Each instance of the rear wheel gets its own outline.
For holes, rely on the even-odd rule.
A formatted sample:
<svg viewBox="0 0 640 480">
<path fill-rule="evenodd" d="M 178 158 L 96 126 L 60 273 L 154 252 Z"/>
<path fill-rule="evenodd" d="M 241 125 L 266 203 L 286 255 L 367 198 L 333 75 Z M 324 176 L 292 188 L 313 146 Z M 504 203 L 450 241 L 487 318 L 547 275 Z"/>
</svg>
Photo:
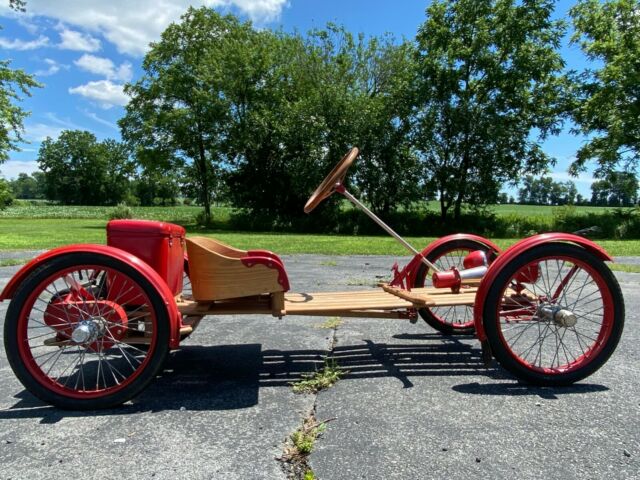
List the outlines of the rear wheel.
<svg viewBox="0 0 640 480">
<path fill-rule="evenodd" d="M 469 334 L 474 332 L 473 306 L 457 306 L 423 308 L 419 310 L 420 315 L 431 327 L 445 334 Z M 494 252 L 491 248 L 481 242 L 469 239 L 455 239 L 444 243 L 428 254 L 426 258 L 437 267 L 442 270 L 450 270 L 453 266 L 462 270 L 464 257 L 473 251 L 480 250 L 487 252 Z M 433 287 L 431 278 L 434 272 L 422 263 L 417 271 L 413 287 Z"/>
<path fill-rule="evenodd" d="M 530 383 L 549 386 L 570 384 L 591 375 L 607 361 L 617 346 L 624 326 L 624 303 L 618 282 L 604 262 L 589 251 L 574 245 L 556 243 L 540 245 L 524 252 L 501 269 L 488 291 L 484 306 L 483 317 L 484 327 L 493 353 L 502 366 L 521 379 Z"/>
<path fill-rule="evenodd" d="M 150 282 L 133 267 L 108 256 L 78 252 L 51 259 L 37 269 L 20 285 L 9 306 L 5 322 L 4 341 L 9 363 L 22 384 L 37 397 L 60 408 L 80 410 L 112 407 L 130 399 L 142 391 L 156 376 L 168 353 L 170 327 L 168 314 L 161 297 Z"/>
</svg>

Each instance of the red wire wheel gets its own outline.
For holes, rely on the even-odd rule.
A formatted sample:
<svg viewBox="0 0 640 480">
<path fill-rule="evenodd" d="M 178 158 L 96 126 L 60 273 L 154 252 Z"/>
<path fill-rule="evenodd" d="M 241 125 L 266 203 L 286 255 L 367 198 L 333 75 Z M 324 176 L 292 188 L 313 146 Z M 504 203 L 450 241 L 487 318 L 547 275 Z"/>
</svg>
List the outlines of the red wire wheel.
<svg viewBox="0 0 640 480">
<path fill-rule="evenodd" d="M 473 306 L 458 306 L 436 307 L 419 309 L 419 313 L 426 323 L 435 329 L 447 335 L 466 334 L 474 334 Z M 463 269 L 463 260 L 471 251 L 481 250 L 487 253 L 494 251 L 489 247 L 481 242 L 470 239 L 455 239 L 444 243 L 429 253 L 426 257 L 430 262 L 443 271 L 453 268 Z M 413 287 L 433 287 L 431 277 L 434 272 L 422 262 L 416 273 Z"/>
<path fill-rule="evenodd" d="M 4 341 L 9 363 L 20 381 L 35 396 L 60 408 L 78 410 L 105 408 L 120 404 L 139 394 L 154 378 L 161 368 L 168 353 L 169 337 L 169 320 L 167 311 L 161 297 L 150 282 L 132 266 L 107 256 L 78 252 L 52 259 L 37 269 L 20 285 L 9 306 L 5 322 Z"/>
<path fill-rule="evenodd" d="M 483 322 L 493 354 L 503 367 L 525 382 L 546 386 L 568 385 L 591 375 L 605 363 L 616 348 L 624 327 L 624 303 L 619 285 L 615 277 L 603 261 L 587 250 L 570 244 L 552 243 L 531 248 L 503 267 L 489 289 L 484 305 Z"/>
</svg>

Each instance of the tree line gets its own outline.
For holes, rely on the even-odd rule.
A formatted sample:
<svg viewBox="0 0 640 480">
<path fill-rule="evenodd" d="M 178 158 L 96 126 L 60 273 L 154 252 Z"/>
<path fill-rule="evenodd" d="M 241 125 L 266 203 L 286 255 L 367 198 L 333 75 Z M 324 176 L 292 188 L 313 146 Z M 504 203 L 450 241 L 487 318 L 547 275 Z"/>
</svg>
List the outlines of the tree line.
<svg viewBox="0 0 640 480">
<path fill-rule="evenodd" d="M 256 29 L 248 22 L 204 8 L 189 8 L 178 23 L 171 24 L 151 46 L 142 63 L 143 75 L 124 88 L 131 99 L 119 124 L 123 141 L 99 141 L 89 132 L 67 131 L 42 143 L 38 157 L 46 197 L 67 203 L 110 204 L 121 202 L 148 204 L 169 202 L 181 194 L 204 206 L 204 221 L 211 220 L 211 204 L 219 199 L 280 224 L 299 222 L 306 197 L 350 146 L 360 146 L 362 154 L 350 176 L 350 187 L 378 213 L 386 215 L 430 199 L 439 200 L 441 220 L 460 217 L 464 205 L 482 205 L 499 201 L 501 187 L 521 185 L 518 198 L 525 203 L 558 204 L 584 202 L 571 182 L 554 182 L 544 175 L 554 160 L 542 151 L 542 141 L 558 133 L 567 119 L 575 124 L 575 133 L 590 136 L 578 150 L 570 171 L 576 175 L 594 160 L 598 178 L 590 202 L 607 205 L 637 203 L 637 180 L 633 172 L 638 161 L 640 135 L 638 79 L 640 43 L 640 21 L 635 0 L 580 0 L 571 10 L 572 40 L 596 66 L 580 72 L 567 71 L 559 47 L 570 25 L 553 17 L 553 0 L 433 0 L 426 9 L 426 17 L 413 40 L 355 35 L 334 24 L 305 34 Z M 20 140 L 22 110 L 0 111 L 18 120 L 4 129 L 6 140 L 0 147 L 6 153 Z M 6 85 L 17 85 L 24 94 L 38 85 L 24 72 L 2 84 L 6 100 L 18 99 L 15 88 L 7 94 Z M 335 198 L 322 207 L 318 215 L 330 218 L 339 210 Z M 16 72 L 3 62 L 0 72 Z"/>
</svg>

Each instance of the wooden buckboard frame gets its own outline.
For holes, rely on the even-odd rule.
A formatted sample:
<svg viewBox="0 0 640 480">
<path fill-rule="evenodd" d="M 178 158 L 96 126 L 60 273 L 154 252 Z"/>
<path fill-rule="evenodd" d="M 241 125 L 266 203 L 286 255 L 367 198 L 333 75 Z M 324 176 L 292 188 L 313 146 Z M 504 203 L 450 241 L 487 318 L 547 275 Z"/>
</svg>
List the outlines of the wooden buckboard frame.
<svg viewBox="0 0 640 480">
<path fill-rule="evenodd" d="M 379 289 L 352 291 L 305 293 L 287 293 L 279 292 L 268 294 L 224 300 L 199 302 L 182 298 L 178 303 L 178 309 L 185 316 L 196 316 L 236 314 L 270 314 L 280 317 L 287 315 L 321 316 L 334 315 L 346 317 L 389 318 L 415 318 L 415 309 L 430 307 L 473 305 L 477 289 L 473 287 L 462 288 L 459 293 L 453 293 L 449 290 L 430 288 L 415 288 L 410 291 L 382 284 Z"/>
</svg>

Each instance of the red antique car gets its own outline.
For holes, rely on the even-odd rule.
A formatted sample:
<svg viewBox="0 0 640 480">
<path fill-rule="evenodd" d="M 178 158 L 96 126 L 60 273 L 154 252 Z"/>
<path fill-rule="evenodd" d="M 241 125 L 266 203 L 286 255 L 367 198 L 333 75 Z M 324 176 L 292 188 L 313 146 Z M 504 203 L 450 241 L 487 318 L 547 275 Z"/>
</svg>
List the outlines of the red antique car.
<svg viewBox="0 0 640 480">
<path fill-rule="evenodd" d="M 158 374 L 170 349 L 176 349 L 206 315 L 238 314 L 307 315 L 406 319 L 413 322 L 420 316 L 443 334 L 474 333 L 481 344 L 485 361 L 495 357 L 505 369 L 527 383 L 554 386 L 567 385 L 587 377 L 603 365 L 614 351 L 624 328 L 624 304 L 620 287 L 605 262 L 612 259 L 600 246 L 580 236 L 562 233 L 543 234 L 524 239 L 503 252 L 490 241 L 479 236 L 462 234 L 441 238 L 418 252 L 348 192 L 344 185 L 345 173 L 359 152 L 354 148 L 344 157 L 313 194 L 304 208 L 307 213 L 335 191 L 345 196 L 412 252 L 414 258 L 401 270 L 394 266 L 392 279 L 377 288 L 355 292 L 291 293 L 285 265 L 275 253 L 261 250 L 243 251 L 206 237 L 185 238 L 184 228 L 166 223 L 134 220 L 112 221 L 107 225 L 107 245 L 73 245 L 47 251 L 23 267 L 0 294 L 0 300 L 11 300 L 5 320 L 4 341 L 9 364 L 23 385 L 38 398 L 65 409 L 90 409 L 116 406 L 140 393 Z M 184 279 L 190 280 L 191 292 L 183 292 Z"/>
</svg>

